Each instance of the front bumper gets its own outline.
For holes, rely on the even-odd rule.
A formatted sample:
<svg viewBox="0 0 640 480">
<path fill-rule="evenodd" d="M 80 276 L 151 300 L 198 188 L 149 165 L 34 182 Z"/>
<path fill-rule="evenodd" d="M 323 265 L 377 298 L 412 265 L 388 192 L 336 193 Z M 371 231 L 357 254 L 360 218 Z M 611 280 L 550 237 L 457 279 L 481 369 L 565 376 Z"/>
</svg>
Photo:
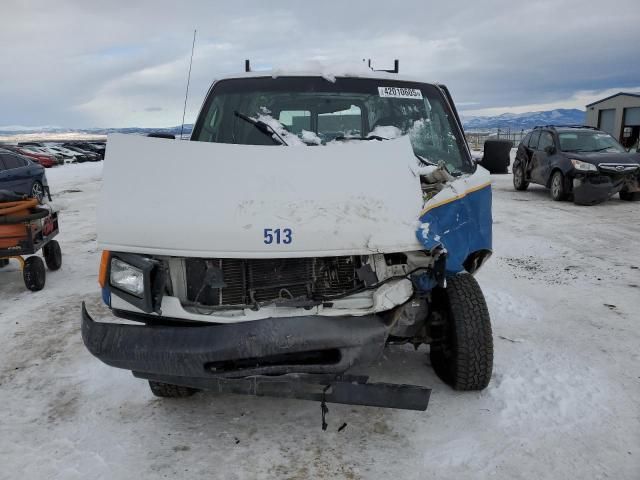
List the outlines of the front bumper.
<svg viewBox="0 0 640 480">
<path fill-rule="evenodd" d="M 596 175 L 590 176 L 585 176 L 576 177 L 573 181 L 573 193 L 574 203 L 581 205 L 593 205 L 604 202 L 620 190 L 622 184 L 618 185 L 612 181 L 609 177 Z"/>
<path fill-rule="evenodd" d="M 137 325 L 95 322 L 82 304 L 82 338 L 90 352 L 108 365 L 131 370 L 136 377 L 200 389 L 239 394 L 304 399 L 324 402 L 418 410 L 426 410 L 432 390 L 421 386 L 380 383 L 368 383 L 368 376 L 342 375 L 353 366 L 369 364 L 379 357 L 385 345 L 389 327 L 376 315 L 357 317 L 306 317 L 276 318 L 232 324 L 180 325 Z M 322 352 L 332 352 L 323 357 Z"/>
<path fill-rule="evenodd" d="M 579 205 L 593 205 L 604 202 L 617 193 L 622 189 L 626 181 L 625 177 L 613 177 L 601 174 L 594 174 L 586 175 L 582 174 L 577 176 L 573 180 L 573 192 L 574 202 Z"/>
<path fill-rule="evenodd" d="M 82 338 L 89 351 L 106 364 L 135 372 L 160 375 L 209 378 L 214 377 L 238 378 L 253 375 L 280 375 L 292 373 L 319 374 L 340 374 L 354 366 L 370 364 L 381 355 L 388 333 L 388 328 L 379 316 L 373 315 L 358 317 L 321 317 L 317 316 L 282 318 L 272 318 L 256 321 L 229 324 L 141 325 L 96 322 L 82 305 Z"/>
</svg>

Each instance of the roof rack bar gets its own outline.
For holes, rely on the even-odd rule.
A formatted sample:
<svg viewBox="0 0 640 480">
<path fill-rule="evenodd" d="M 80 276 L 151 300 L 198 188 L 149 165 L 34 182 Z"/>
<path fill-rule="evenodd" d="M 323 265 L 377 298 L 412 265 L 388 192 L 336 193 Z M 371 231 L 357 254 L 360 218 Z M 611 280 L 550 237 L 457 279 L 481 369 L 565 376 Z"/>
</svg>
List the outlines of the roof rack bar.
<svg viewBox="0 0 640 480">
<path fill-rule="evenodd" d="M 399 61 L 400 60 L 396 59 L 394 61 L 394 68 L 390 70 L 391 69 L 385 69 L 375 70 L 373 71 L 380 72 L 395 73 L 395 74 L 399 73 Z"/>
</svg>

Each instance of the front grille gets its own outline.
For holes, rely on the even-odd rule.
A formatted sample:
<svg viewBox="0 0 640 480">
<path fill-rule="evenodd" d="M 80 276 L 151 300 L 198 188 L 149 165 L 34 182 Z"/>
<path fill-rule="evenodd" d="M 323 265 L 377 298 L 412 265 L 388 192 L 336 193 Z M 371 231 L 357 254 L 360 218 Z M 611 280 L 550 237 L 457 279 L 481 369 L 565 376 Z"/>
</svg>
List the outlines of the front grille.
<svg viewBox="0 0 640 480">
<path fill-rule="evenodd" d="M 359 257 L 342 256 L 337 257 L 288 258 L 278 259 L 185 259 L 187 283 L 187 300 L 197 304 L 213 306 L 251 305 L 279 300 L 287 300 L 298 299 L 315 300 L 342 294 L 365 285 L 357 278 L 356 269 L 360 267 Z"/>
<path fill-rule="evenodd" d="M 625 175 L 631 173 L 637 172 L 640 167 L 640 165 L 636 164 L 609 164 L 601 163 L 598 167 L 601 172 L 609 174 L 620 175 Z"/>
</svg>

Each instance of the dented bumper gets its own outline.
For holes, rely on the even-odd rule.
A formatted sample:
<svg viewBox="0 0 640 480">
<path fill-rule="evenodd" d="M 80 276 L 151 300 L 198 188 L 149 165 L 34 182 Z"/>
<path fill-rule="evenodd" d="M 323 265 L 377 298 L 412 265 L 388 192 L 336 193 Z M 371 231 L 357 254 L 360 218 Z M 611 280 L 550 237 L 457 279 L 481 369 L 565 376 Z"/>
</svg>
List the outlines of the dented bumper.
<svg viewBox="0 0 640 480">
<path fill-rule="evenodd" d="M 609 177 L 603 176 L 584 176 L 573 179 L 573 193 L 574 203 L 581 205 L 593 205 L 604 202 L 620 190 L 623 182 L 614 183 Z"/>
<path fill-rule="evenodd" d="M 343 375 L 352 366 L 370 364 L 382 354 L 389 328 L 380 317 L 373 315 L 358 317 L 310 317 L 276 318 L 231 324 L 139 325 L 96 322 L 82 304 L 82 339 L 91 353 L 108 365 L 131 370 L 136 377 L 200 389 L 228 393 L 314 400 L 326 402 L 418 410 L 427 409 L 431 390 L 420 386 L 378 383 L 368 383 L 366 376 Z"/>
<path fill-rule="evenodd" d="M 142 324 L 104 323 L 93 320 L 83 304 L 82 313 L 82 335 L 85 345 L 92 354 L 108 365 L 133 371 L 173 376 L 200 377 L 235 377 L 262 374 L 276 375 L 292 373 L 323 373 L 340 374 L 356 365 L 372 363 L 382 354 L 389 328 L 376 314 L 357 317 L 322 317 L 316 316 L 281 318 L 270 318 L 262 320 L 229 324 Z"/>
</svg>

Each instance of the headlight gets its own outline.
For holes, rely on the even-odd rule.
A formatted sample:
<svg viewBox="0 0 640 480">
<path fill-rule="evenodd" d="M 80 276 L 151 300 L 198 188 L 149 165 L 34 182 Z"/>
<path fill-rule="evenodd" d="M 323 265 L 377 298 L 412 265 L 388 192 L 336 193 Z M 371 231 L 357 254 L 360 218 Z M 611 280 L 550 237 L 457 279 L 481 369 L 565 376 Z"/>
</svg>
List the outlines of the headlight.
<svg viewBox="0 0 640 480">
<path fill-rule="evenodd" d="M 597 167 L 594 165 L 590 163 L 580 161 L 575 159 L 571 159 L 573 166 L 576 170 L 583 171 L 598 171 Z"/>
<path fill-rule="evenodd" d="M 142 297 L 144 292 L 144 276 L 143 271 L 116 258 L 111 259 L 110 280 L 110 284 L 122 290 L 138 297 Z"/>
</svg>

